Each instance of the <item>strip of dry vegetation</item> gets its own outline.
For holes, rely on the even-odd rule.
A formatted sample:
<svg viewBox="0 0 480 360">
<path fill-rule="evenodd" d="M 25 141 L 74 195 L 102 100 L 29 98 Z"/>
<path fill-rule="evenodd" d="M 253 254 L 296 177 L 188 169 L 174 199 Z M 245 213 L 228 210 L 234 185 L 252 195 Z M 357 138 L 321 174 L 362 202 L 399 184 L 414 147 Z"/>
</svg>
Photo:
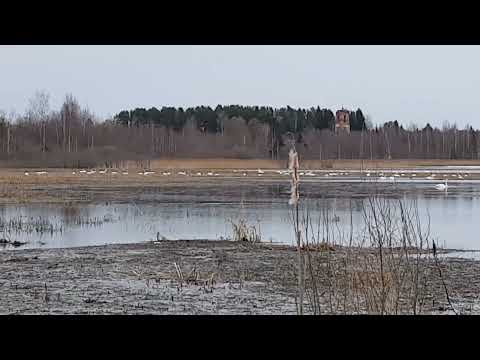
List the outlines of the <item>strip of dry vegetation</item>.
<svg viewBox="0 0 480 360">
<path fill-rule="evenodd" d="M 162 159 L 116 160 L 108 163 L 112 168 L 123 169 L 130 169 L 134 170 L 147 168 L 156 170 L 181 169 L 193 169 L 197 170 L 208 169 L 218 170 L 227 169 L 284 169 L 288 160 L 254 159 L 242 159 L 230 158 L 226 159 L 218 158 L 191 159 L 173 158 L 164 158 Z M 480 160 L 456 160 L 434 159 L 409 159 L 387 160 L 351 160 L 341 159 L 339 160 L 329 159 L 323 160 L 302 160 L 302 169 L 383 169 L 396 169 L 434 166 L 480 166 Z M 7 161 L 0 161 L 0 167 L 3 171 L 10 169 L 36 168 L 35 162 Z M 105 167 L 105 162 L 91 162 L 84 167 Z M 64 167 L 63 163 L 50 167 L 56 171 Z"/>
</svg>

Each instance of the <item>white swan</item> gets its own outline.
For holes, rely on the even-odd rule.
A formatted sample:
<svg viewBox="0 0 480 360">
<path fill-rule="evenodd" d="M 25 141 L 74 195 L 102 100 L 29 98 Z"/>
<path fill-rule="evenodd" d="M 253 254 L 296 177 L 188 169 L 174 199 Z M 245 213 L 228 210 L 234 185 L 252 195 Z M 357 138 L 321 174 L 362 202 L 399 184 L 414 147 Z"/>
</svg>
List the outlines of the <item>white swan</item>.
<svg viewBox="0 0 480 360">
<path fill-rule="evenodd" d="M 436 184 L 435 187 L 437 190 L 445 190 L 445 192 L 448 188 L 448 179 L 447 181 L 446 179 L 444 184 Z"/>
</svg>

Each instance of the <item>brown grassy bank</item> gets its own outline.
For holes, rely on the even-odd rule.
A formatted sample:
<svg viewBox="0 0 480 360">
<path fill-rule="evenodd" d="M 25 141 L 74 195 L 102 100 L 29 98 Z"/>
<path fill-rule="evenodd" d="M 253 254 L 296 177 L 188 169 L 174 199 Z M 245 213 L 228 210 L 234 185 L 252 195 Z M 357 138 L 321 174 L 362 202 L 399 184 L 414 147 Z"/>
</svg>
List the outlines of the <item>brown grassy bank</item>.
<svg viewBox="0 0 480 360">
<path fill-rule="evenodd" d="M 264 169 L 285 169 L 287 164 L 287 160 L 251 159 L 236 159 L 210 158 L 208 159 L 163 159 L 141 160 L 112 161 L 109 165 L 114 168 L 131 169 L 140 169 L 147 168 L 155 170 L 162 169 L 255 169 L 259 168 Z M 302 168 L 309 169 L 354 169 L 367 168 L 372 169 L 379 168 L 410 168 L 432 166 L 480 166 L 480 160 L 451 160 L 417 159 L 379 160 L 302 160 Z M 31 162 L 1 161 L 0 168 L 5 169 L 16 169 L 42 167 Z M 101 168 L 105 167 L 104 163 L 95 166 Z M 88 167 L 94 167 L 94 163 L 90 163 Z M 50 166 L 53 168 L 58 166 Z"/>
<path fill-rule="evenodd" d="M 160 159 L 140 161 L 124 161 L 115 163 L 116 167 L 129 168 L 172 169 L 277 169 L 285 169 L 287 166 L 287 160 L 251 159 L 229 159 L 214 158 L 210 159 Z M 302 168 L 307 169 L 347 169 L 372 168 L 409 168 L 431 166 L 467 166 L 480 165 L 480 160 L 452 160 L 407 159 L 403 160 L 302 160 Z"/>
</svg>

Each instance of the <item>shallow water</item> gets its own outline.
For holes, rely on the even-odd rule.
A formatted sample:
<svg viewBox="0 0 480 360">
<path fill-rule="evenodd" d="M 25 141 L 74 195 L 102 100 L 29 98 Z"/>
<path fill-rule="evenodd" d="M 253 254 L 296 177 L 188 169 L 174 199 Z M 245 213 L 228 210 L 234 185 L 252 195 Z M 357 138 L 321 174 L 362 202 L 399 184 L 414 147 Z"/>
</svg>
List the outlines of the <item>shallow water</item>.
<svg viewBox="0 0 480 360">
<path fill-rule="evenodd" d="M 101 203 L 71 206 L 32 204 L 26 206 L 4 205 L 0 208 L 2 223 L 0 227 L 0 237 L 13 241 L 25 242 L 27 244 L 15 248 L 36 248 L 69 247 L 139 242 L 160 239 L 214 239 L 229 238 L 233 235 L 230 220 L 247 219 L 249 223 L 258 227 L 263 241 L 292 244 L 294 237 L 291 218 L 292 210 L 288 205 L 290 187 L 287 179 L 281 180 L 256 182 L 226 181 L 198 186 L 182 186 L 139 189 L 134 201 L 120 199 L 112 203 Z M 448 192 L 438 191 L 428 182 L 367 183 L 354 179 L 336 179 L 332 181 L 301 180 L 302 207 L 308 210 L 315 233 L 324 238 L 328 235 L 324 227 L 318 227 L 318 220 L 328 212 L 328 216 L 339 220 L 332 223 L 328 233 L 329 239 L 349 238 L 352 221 L 354 235 L 364 234 L 362 208 L 371 193 L 392 200 L 403 199 L 407 202 L 416 201 L 425 226 L 430 218 L 430 233 L 438 243 L 449 248 L 464 249 L 480 249 L 477 223 L 480 212 L 480 184 L 471 182 L 449 182 Z M 4 245 L 3 249 L 12 249 L 11 245 Z"/>
</svg>

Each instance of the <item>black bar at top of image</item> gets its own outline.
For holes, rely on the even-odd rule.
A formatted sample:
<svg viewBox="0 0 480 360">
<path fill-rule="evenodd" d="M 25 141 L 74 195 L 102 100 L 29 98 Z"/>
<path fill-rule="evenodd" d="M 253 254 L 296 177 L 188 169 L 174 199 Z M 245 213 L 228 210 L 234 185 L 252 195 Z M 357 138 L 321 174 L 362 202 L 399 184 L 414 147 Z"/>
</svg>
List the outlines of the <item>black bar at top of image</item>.
<svg viewBox="0 0 480 360">
<path fill-rule="evenodd" d="M 344 45 L 393 44 L 425 45 L 432 44 L 480 44 L 480 31 L 474 11 L 464 8 L 456 10 L 450 4 L 447 9 L 438 4 L 434 7 L 426 5 L 397 3 L 390 5 L 342 4 L 341 9 L 334 9 L 332 4 L 318 3 L 303 7 L 299 4 L 253 5 L 247 3 L 234 5 L 225 4 L 208 7 L 203 4 L 161 4 L 136 9 L 133 4 L 109 6 L 97 4 L 93 8 L 86 5 L 71 7 L 53 7 L 49 8 L 25 6 L 17 10 L 8 10 L 8 6 L 1 12 L 5 15 L 0 22 L 0 44 L 126 44 L 181 44 L 185 45 L 230 44 L 247 45 L 340 44 Z M 172 8 L 177 5 L 182 5 L 176 9 Z"/>
</svg>

